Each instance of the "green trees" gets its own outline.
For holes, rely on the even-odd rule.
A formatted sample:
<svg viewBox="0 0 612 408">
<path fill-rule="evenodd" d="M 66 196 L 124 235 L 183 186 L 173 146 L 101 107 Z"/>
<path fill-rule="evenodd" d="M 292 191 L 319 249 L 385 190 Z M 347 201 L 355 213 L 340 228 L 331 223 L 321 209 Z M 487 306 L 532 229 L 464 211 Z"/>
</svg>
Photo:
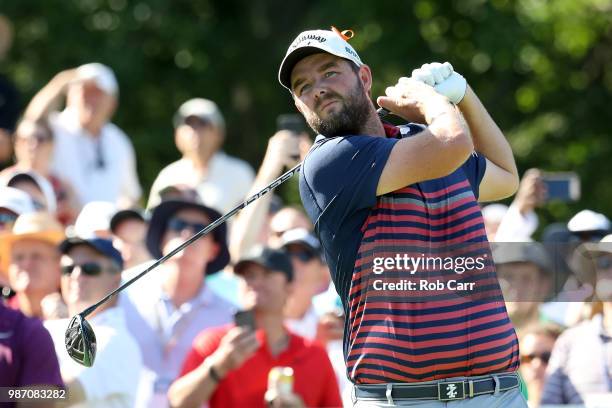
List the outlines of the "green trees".
<svg viewBox="0 0 612 408">
<path fill-rule="evenodd" d="M 575 170 L 581 175 L 584 196 L 579 204 L 547 206 L 545 216 L 566 218 L 578 208 L 589 207 L 612 214 L 612 144 L 608 110 L 612 92 L 612 0 L 493 0 L 339 1 L 223 0 L 132 1 L 124 0 L 14 1 L 0 0 L 2 12 L 13 20 L 16 31 L 14 47 L 0 69 L 16 81 L 25 101 L 59 70 L 91 61 L 105 62 L 115 70 L 121 86 L 120 108 L 114 120 L 134 139 L 141 178 L 147 188 L 161 167 L 178 156 L 173 143 L 171 119 L 180 102 L 198 95 L 216 100 L 224 111 L 228 124 L 226 151 L 245 158 L 257 168 L 278 114 L 295 110 L 290 97 L 276 81 L 277 68 L 293 36 L 305 29 L 335 25 L 340 29 L 353 28 L 357 34 L 352 42 L 364 61 L 373 68 L 375 82 L 374 95 L 380 94 L 388 84 L 425 62 L 449 60 L 468 80 L 511 140 L 521 171 L 534 166 L 547 170 Z"/>
</svg>

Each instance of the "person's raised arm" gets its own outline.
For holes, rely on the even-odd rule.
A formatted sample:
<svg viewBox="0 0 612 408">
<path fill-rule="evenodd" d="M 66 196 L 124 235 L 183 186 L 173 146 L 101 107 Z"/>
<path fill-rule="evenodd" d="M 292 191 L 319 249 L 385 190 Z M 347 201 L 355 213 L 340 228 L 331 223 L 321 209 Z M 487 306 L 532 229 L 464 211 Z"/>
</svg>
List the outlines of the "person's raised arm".
<svg viewBox="0 0 612 408">
<path fill-rule="evenodd" d="M 475 147 L 458 111 L 447 98 L 439 94 L 430 86 L 413 79 L 403 78 L 395 86 L 387 88 L 385 97 L 379 97 L 377 101 L 378 105 L 407 120 L 421 123 L 425 122 L 428 126 L 424 131 L 414 136 L 402 139 L 395 144 L 388 158 L 379 180 L 376 195 L 382 195 L 417 182 L 443 177 L 450 174 L 464 163 Z"/>
<path fill-rule="evenodd" d="M 465 96 L 458 105 L 470 129 L 476 151 L 483 154 L 487 160 L 486 170 L 479 189 L 479 201 L 496 201 L 512 195 L 517 191 L 519 183 L 518 172 L 510 145 L 503 134 L 471 87 L 467 85 Z"/>
<path fill-rule="evenodd" d="M 247 196 L 248 197 L 259 191 L 282 174 L 283 170 L 294 166 L 299 159 L 303 159 L 310 145 L 307 135 L 296 135 L 286 129 L 276 132 L 269 140 L 265 156 L 259 169 L 252 187 Z M 273 195 L 268 194 L 255 201 L 239 213 L 232 226 L 230 237 L 230 252 L 233 259 L 238 259 L 254 245 L 258 243 L 257 240 L 265 222 L 267 222 L 270 205 Z"/>
<path fill-rule="evenodd" d="M 48 115 L 50 111 L 59 107 L 60 97 L 65 95 L 68 85 L 77 77 L 76 69 L 68 69 L 57 74 L 32 98 L 25 111 L 24 118 L 34 121 L 43 119 Z"/>
<path fill-rule="evenodd" d="M 225 334 L 216 350 L 208 356 L 203 356 L 193 349 L 187 355 L 183 369 L 186 373 L 175 381 L 173 383 L 168 391 L 168 399 L 171 407 L 199 407 L 211 398 L 219 383 L 228 373 L 242 365 L 259 348 L 259 343 L 253 331 L 240 327 L 234 327 Z"/>
</svg>

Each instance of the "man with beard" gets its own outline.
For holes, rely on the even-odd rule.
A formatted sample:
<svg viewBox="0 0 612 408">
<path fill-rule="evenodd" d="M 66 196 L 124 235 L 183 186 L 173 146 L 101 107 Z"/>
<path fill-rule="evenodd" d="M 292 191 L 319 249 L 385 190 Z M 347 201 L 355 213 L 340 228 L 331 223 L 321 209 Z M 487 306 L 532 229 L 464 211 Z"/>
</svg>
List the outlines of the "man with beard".
<svg viewBox="0 0 612 408">
<path fill-rule="evenodd" d="M 518 389 L 518 340 L 506 311 L 490 257 L 480 271 L 447 271 L 455 279 L 471 279 L 482 292 L 477 294 L 444 291 L 377 290 L 377 283 L 393 284 L 425 276 L 422 270 L 409 272 L 394 261 L 413 251 L 421 253 L 451 245 L 462 255 L 472 245 L 489 248 L 478 201 L 498 200 L 516 192 L 518 176 L 511 148 L 498 127 L 463 77 L 453 71 L 451 64 L 427 64 L 413 72 L 412 78 L 402 78 L 377 99 L 377 104 L 411 123 L 400 128 L 381 122 L 371 99 L 372 73 L 348 43 L 350 31 L 331 30 L 304 31 L 291 44 L 279 70 L 279 82 L 290 91 L 297 107 L 318 136 L 303 164 L 300 179 L 300 196 L 323 246 L 333 280 L 345 308 L 344 352 L 348 377 L 355 385 L 353 398 L 356 406 L 391 406 L 400 405 L 442 407 L 449 401 L 463 400 L 461 407 L 523 407 L 527 404 Z M 387 271 L 374 268 L 382 260 Z M 439 267 L 431 273 L 445 277 Z"/>
</svg>

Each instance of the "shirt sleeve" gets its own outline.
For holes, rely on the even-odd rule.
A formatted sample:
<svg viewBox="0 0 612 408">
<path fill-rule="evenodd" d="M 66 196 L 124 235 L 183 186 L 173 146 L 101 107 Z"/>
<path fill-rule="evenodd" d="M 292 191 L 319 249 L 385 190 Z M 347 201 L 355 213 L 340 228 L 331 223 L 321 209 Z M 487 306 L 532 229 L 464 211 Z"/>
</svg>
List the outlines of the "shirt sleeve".
<svg viewBox="0 0 612 408">
<path fill-rule="evenodd" d="M 380 137 L 360 136 L 351 136 L 326 139 L 318 143 L 309 154 L 305 160 L 300 178 L 300 191 L 305 208 L 312 218 L 325 211 L 327 221 L 339 226 L 346 217 L 358 210 L 374 206 L 376 202 L 376 191 L 380 177 L 390 153 L 397 140 Z M 313 223 L 317 224 L 321 220 L 313 219 Z"/>
<path fill-rule="evenodd" d="M 22 351 L 19 356 L 22 360 L 22 368 L 18 386 L 47 385 L 51 385 L 61 387 L 64 385 L 61 377 L 59 363 L 55 351 L 54 344 L 48 331 L 44 327 L 41 322 L 35 319 L 25 319 L 22 323 L 22 336 L 20 342 L 22 346 Z"/>
<path fill-rule="evenodd" d="M 486 168 L 486 160 L 485 156 L 474 151 L 462 166 L 461 166 L 471 186 L 473 192 L 477 200 L 479 196 L 479 187 L 484 175 Z"/>
<path fill-rule="evenodd" d="M 179 377 L 182 377 L 197 368 L 202 362 L 216 351 L 224 334 L 227 333 L 227 329 L 222 331 L 212 329 L 214 330 L 207 330 L 197 336 L 193 343 L 191 348 L 187 354 L 182 367 Z"/>
</svg>

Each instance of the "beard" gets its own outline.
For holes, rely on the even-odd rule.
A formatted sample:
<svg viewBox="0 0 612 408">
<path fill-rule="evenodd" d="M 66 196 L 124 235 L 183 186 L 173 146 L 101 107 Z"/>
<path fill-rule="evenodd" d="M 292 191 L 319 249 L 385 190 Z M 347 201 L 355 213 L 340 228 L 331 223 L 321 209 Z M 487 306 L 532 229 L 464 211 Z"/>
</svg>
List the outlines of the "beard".
<svg viewBox="0 0 612 408">
<path fill-rule="evenodd" d="M 305 116 L 310 127 L 318 134 L 328 137 L 332 137 L 346 135 L 355 135 L 362 134 L 362 130 L 367 122 L 369 118 L 373 105 L 367 96 L 361 82 L 357 80 L 357 84 L 347 96 L 343 97 L 337 93 L 329 90 L 323 97 L 316 102 L 314 111 Z M 330 113 L 327 118 L 323 119 L 315 113 L 321 106 L 329 102 L 331 100 L 335 100 L 339 102 L 341 106 L 338 111 Z"/>
</svg>

